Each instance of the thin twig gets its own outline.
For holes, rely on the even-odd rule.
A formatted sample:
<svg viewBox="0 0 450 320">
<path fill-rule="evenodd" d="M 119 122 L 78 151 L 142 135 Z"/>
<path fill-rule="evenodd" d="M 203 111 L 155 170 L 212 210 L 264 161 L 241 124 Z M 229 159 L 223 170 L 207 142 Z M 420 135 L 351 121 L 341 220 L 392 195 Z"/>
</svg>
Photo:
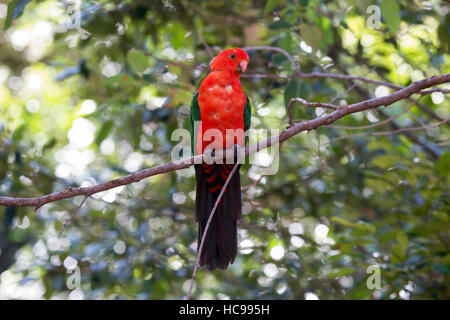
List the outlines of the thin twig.
<svg viewBox="0 0 450 320">
<path fill-rule="evenodd" d="M 245 51 L 260 50 L 264 50 L 275 51 L 281 53 L 287 57 L 294 67 L 297 75 L 303 75 L 298 65 L 290 54 L 284 50 L 278 47 L 266 46 L 248 46 L 241 48 Z"/>
<path fill-rule="evenodd" d="M 222 198 L 226 188 L 239 165 L 239 161 L 237 161 L 229 175 L 217 199 L 216 200 L 208 219 L 207 223 L 203 232 L 202 238 L 198 250 L 196 260 L 193 273 L 191 280 L 190 286 L 185 300 L 189 300 L 191 295 L 192 289 L 194 284 L 197 271 L 200 264 L 200 260 L 202 252 L 205 239 L 211 222 L 219 203 Z"/>
<path fill-rule="evenodd" d="M 391 135 L 399 133 L 406 132 L 419 131 L 426 130 L 438 127 L 450 121 L 450 117 L 431 125 L 416 127 L 406 127 L 398 129 L 391 131 L 366 132 L 349 135 L 344 136 L 333 139 L 328 141 L 325 145 L 328 145 L 335 142 L 346 139 L 351 138 L 353 138 L 366 135 L 373 135 L 377 136 L 382 135 Z"/>
<path fill-rule="evenodd" d="M 425 126 L 415 127 L 405 127 L 390 131 L 384 131 L 366 132 L 348 135 L 343 136 L 330 140 L 322 145 L 329 145 L 336 142 L 350 138 L 353 138 L 363 136 L 368 136 L 373 135 L 380 136 L 393 135 L 404 132 L 408 132 L 421 131 L 434 128 L 441 126 L 450 122 L 450 118 L 447 118 L 437 123 Z M 302 145 L 302 148 L 314 149 L 314 145 Z"/>
<path fill-rule="evenodd" d="M 301 98 L 292 98 L 289 102 L 287 108 L 287 112 L 289 119 L 289 124 L 291 127 L 293 123 L 292 114 L 292 105 L 296 102 L 298 102 L 302 104 L 307 107 L 322 108 L 326 108 L 334 110 L 337 110 L 339 107 L 335 105 L 327 103 L 315 102 L 309 102 Z"/>
<path fill-rule="evenodd" d="M 214 58 L 214 54 L 213 49 L 212 49 L 204 38 L 201 31 L 197 33 L 198 37 L 202 43 L 205 49 L 211 58 Z"/>
<path fill-rule="evenodd" d="M 295 78 L 310 79 L 325 78 L 345 80 L 355 80 L 378 85 L 383 85 L 390 88 L 398 90 L 405 88 L 405 87 L 385 81 L 375 80 L 360 76 L 354 76 L 343 74 L 335 74 L 318 72 L 308 73 L 303 73 L 293 57 L 286 51 L 278 47 L 266 46 L 249 46 L 241 48 L 246 51 L 259 50 L 266 50 L 275 51 L 285 55 L 294 67 L 296 71 L 296 73 L 292 75 L 282 76 L 274 74 L 261 73 L 255 74 L 242 74 L 241 76 L 245 78 L 271 78 L 275 79 L 282 78 Z M 185 68 L 193 69 L 197 68 L 201 70 L 205 71 L 209 68 L 200 65 L 198 66 L 192 64 L 169 60 L 160 58 L 144 50 L 144 54 L 162 62 L 163 62 Z M 437 91 L 445 94 L 450 94 L 450 89 L 440 88 L 431 88 L 433 89 L 423 90 L 416 92 L 421 95 L 427 95 Z M 211 48 L 218 51 L 223 50 L 219 47 L 215 46 Z"/>
<path fill-rule="evenodd" d="M 357 84 L 355 81 L 346 91 L 337 95 L 332 99 L 328 102 L 331 104 L 338 98 L 341 97 L 349 92 L 355 88 Z M 364 77 L 365 78 L 377 68 L 375 67 L 371 69 Z"/>
<path fill-rule="evenodd" d="M 442 153 L 441 149 L 438 147 L 433 147 L 424 139 L 420 139 L 416 136 L 410 132 L 407 131 L 402 133 L 406 138 L 423 149 L 427 155 L 431 157 L 435 160 L 439 158 Z M 370 99 L 370 94 L 367 90 L 362 88 L 361 86 L 354 87 L 361 99 Z M 402 127 L 395 121 L 391 121 L 389 125 L 391 126 L 393 130 L 397 130 Z M 387 114 L 384 110 L 380 109 L 378 111 L 382 118 L 385 119 L 389 118 L 389 114 Z M 345 66 L 339 65 L 338 68 L 347 75 L 348 73 Z M 410 100 L 411 96 L 406 99 Z"/>
<path fill-rule="evenodd" d="M 388 82 L 366 78 L 361 76 L 354 76 L 342 74 L 326 73 L 312 72 L 314 73 L 306 73 L 287 75 L 282 75 L 263 73 L 254 73 L 242 74 L 241 77 L 246 78 L 260 78 L 283 79 L 299 78 L 306 79 L 310 79 L 327 78 L 332 79 L 345 80 L 360 81 L 372 84 L 381 85 L 397 90 L 401 89 L 405 87 Z M 446 94 L 450 94 L 450 89 L 442 88 L 432 88 L 434 89 L 422 90 L 416 93 L 422 95 L 428 95 L 434 92 L 440 92 Z"/>
<path fill-rule="evenodd" d="M 303 73 L 293 57 L 286 51 L 278 47 L 266 46 L 249 46 L 241 48 L 246 51 L 259 50 L 266 50 L 275 51 L 285 55 L 294 67 L 296 71 L 296 74 L 285 76 L 264 73 L 252 74 L 242 74 L 241 76 L 245 78 L 271 78 L 275 79 L 280 78 L 295 78 L 310 79 L 325 78 L 345 80 L 355 80 L 378 85 L 383 85 L 390 88 L 398 90 L 405 88 L 405 87 L 385 81 L 375 80 L 360 76 L 354 76 L 342 74 L 335 74 L 318 72 L 308 73 Z M 207 67 L 200 66 L 179 62 L 159 58 L 148 52 L 143 52 L 147 55 L 165 63 L 192 69 L 197 68 L 207 70 Z M 434 88 L 426 90 L 421 90 L 416 94 L 427 95 L 437 91 L 445 94 L 450 94 L 450 89 L 440 88 Z M 213 49 L 217 49 L 221 52 L 221 48 L 214 46 Z"/>
<path fill-rule="evenodd" d="M 326 127 L 330 127 L 338 129 L 357 130 L 368 129 L 380 126 L 387 123 L 391 122 L 398 117 L 410 111 L 411 108 L 418 103 L 418 102 L 422 97 L 421 95 L 420 97 L 412 102 L 406 109 L 399 113 L 379 122 L 373 124 L 361 126 L 351 126 L 333 125 L 329 125 Z"/>
<path fill-rule="evenodd" d="M 150 57 L 158 61 L 165 63 L 169 65 L 172 65 L 187 69 L 197 69 L 205 71 L 209 68 L 208 67 L 200 65 L 194 65 L 196 64 L 182 62 L 171 60 L 166 59 L 158 57 L 157 57 L 153 54 L 149 52 L 144 50 L 143 52 L 145 55 Z M 131 49 L 139 50 L 137 48 L 131 47 Z"/>
<path fill-rule="evenodd" d="M 85 196 L 84 198 L 76 210 L 67 221 L 63 224 L 62 228 L 59 233 L 58 236 L 60 237 L 68 224 L 70 224 L 70 223 L 78 212 L 79 212 L 82 206 L 89 197 L 90 196 Z"/>
<path fill-rule="evenodd" d="M 443 121 L 443 118 L 434 112 L 434 111 L 424 104 L 418 103 L 417 106 L 420 109 L 431 117 L 439 121 Z M 366 66 L 366 67 L 370 67 L 369 62 L 365 59 L 358 55 L 354 55 L 349 52 L 345 49 L 341 47 L 339 48 L 350 57 L 354 58 L 357 62 L 362 64 Z M 385 74 L 379 69 L 375 69 L 375 70 L 379 77 L 380 77 L 389 84 L 389 80 Z M 443 92 L 441 93 L 448 94 L 450 90 L 443 89 L 438 90 L 438 92 Z M 408 98 L 409 101 L 412 101 L 412 98 Z M 447 125 L 450 125 L 450 123 L 447 123 Z M 433 88 L 436 89 L 440 89 L 438 88 Z M 428 92 L 431 90 L 427 90 Z M 421 92 L 425 92 L 427 91 L 423 91 Z"/>
</svg>

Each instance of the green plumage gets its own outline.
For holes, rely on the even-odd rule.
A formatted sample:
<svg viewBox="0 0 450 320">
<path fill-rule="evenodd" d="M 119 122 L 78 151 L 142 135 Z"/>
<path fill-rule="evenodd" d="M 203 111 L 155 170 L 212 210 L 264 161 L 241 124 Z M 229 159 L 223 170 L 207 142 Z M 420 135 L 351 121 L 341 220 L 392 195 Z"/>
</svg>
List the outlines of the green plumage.
<svg viewBox="0 0 450 320">
<path fill-rule="evenodd" d="M 247 103 L 244 109 L 244 121 L 245 129 L 244 127 L 245 133 L 249 128 L 250 130 L 251 122 L 251 114 L 252 112 L 251 103 L 248 97 L 246 95 L 246 99 Z M 248 143 L 248 134 L 245 138 L 245 144 L 247 147 Z"/>
<path fill-rule="evenodd" d="M 195 155 L 195 146 L 194 148 L 195 142 L 195 130 L 194 125 L 195 121 L 199 121 L 201 120 L 201 116 L 200 109 L 198 103 L 198 97 L 199 93 L 197 92 L 196 92 L 192 100 L 190 110 L 190 125 L 191 145 L 191 150 L 193 155 Z"/>
</svg>

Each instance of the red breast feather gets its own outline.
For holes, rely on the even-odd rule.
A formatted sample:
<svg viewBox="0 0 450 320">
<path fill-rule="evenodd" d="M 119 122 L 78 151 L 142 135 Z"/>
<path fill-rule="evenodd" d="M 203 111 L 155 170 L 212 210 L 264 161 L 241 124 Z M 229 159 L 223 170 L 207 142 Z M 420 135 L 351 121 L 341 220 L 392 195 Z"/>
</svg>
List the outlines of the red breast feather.
<svg viewBox="0 0 450 320">
<path fill-rule="evenodd" d="M 219 130 L 223 138 L 222 144 L 223 148 L 228 148 L 237 143 L 243 146 L 243 134 L 236 139 L 226 139 L 226 129 L 240 129 L 244 132 L 244 110 L 246 103 L 246 98 L 241 86 L 239 79 L 240 73 L 238 70 L 240 66 L 245 65 L 244 69 L 248 62 L 248 55 L 242 50 L 237 48 L 222 51 L 211 63 L 211 72 L 203 81 L 199 89 L 199 96 L 198 100 L 201 114 L 202 125 L 201 127 L 202 137 L 208 129 L 215 129 Z M 202 151 L 212 142 L 210 141 L 203 141 L 202 146 Z M 200 145 L 197 140 L 197 151 L 201 153 L 199 149 Z"/>
</svg>

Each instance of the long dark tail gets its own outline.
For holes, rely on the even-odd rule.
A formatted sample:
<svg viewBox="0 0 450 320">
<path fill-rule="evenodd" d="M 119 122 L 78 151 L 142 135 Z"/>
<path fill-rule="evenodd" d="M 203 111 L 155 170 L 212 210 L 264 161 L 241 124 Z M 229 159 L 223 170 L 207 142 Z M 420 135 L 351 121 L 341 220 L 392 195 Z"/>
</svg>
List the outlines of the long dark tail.
<svg viewBox="0 0 450 320">
<path fill-rule="evenodd" d="M 229 264 L 233 263 L 237 252 L 237 220 L 242 216 L 240 176 L 238 168 L 232 177 L 219 203 L 208 229 L 200 260 L 200 266 L 207 265 L 208 270 L 213 270 L 217 268 L 226 269 Z M 197 182 L 195 208 L 196 216 L 196 220 L 199 224 L 198 239 L 198 248 L 200 245 L 201 241 L 206 225 L 215 202 L 219 195 L 225 182 L 233 168 L 235 164 L 197 164 L 195 166 Z"/>
</svg>

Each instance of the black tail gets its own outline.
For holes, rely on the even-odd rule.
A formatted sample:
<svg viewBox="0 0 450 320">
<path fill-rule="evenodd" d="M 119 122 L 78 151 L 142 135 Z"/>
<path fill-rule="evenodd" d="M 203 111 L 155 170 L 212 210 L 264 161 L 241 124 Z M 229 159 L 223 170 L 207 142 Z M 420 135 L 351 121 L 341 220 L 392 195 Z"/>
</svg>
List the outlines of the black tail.
<svg viewBox="0 0 450 320">
<path fill-rule="evenodd" d="M 210 271 L 217 268 L 226 269 L 229 264 L 234 262 L 237 251 L 237 220 L 242 216 L 241 201 L 241 190 L 239 168 L 238 168 L 229 183 L 218 206 L 210 224 L 204 244 L 200 260 L 200 266 L 206 265 Z M 225 182 L 234 166 L 234 164 L 214 164 L 210 165 L 202 164 L 195 165 L 197 182 L 195 208 L 196 216 L 196 220 L 199 224 L 198 239 L 198 248 L 200 244 L 206 225 L 215 202 L 218 197 Z"/>
</svg>

